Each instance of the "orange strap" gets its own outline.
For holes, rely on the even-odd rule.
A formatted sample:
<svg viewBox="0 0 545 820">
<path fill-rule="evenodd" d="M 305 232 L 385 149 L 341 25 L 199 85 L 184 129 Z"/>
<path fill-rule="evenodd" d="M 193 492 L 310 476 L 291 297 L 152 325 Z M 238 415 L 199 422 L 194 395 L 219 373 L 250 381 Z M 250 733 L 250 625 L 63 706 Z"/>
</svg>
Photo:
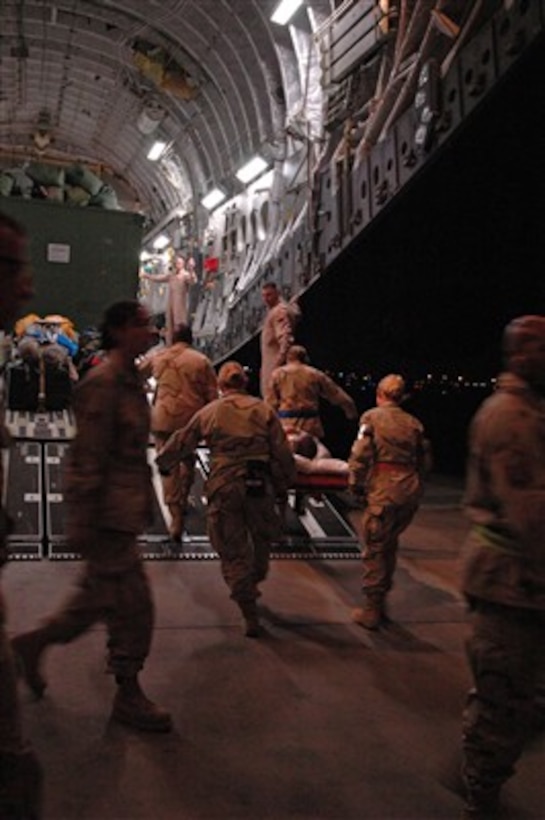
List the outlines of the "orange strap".
<svg viewBox="0 0 545 820">
<path fill-rule="evenodd" d="M 389 462 L 377 462 L 374 466 L 377 471 L 398 471 L 402 470 L 411 471 L 414 469 L 413 465 L 407 463 Z"/>
</svg>

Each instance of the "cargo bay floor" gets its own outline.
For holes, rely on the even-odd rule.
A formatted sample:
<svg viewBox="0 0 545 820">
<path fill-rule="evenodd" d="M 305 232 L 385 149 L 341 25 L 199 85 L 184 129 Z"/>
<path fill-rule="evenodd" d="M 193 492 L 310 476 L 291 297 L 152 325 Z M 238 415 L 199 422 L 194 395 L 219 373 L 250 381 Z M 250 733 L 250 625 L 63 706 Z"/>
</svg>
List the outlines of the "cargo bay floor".
<svg viewBox="0 0 545 820">
<path fill-rule="evenodd" d="M 464 605 L 458 593 L 457 558 L 467 525 L 459 509 L 460 489 L 454 481 L 433 481 L 416 519 L 404 535 L 391 606 L 392 626 L 372 634 L 350 623 L 350 608 L 359 602 L 359 559 L 337 560 L 276 559 L 262 591 L 264 636 L 255 641 L 243 637 L 240 620 L 221 580 L 217 560 L 147 562 L 156 601 L 157 616 L 153 647 L 142 680 L 148 695 L 173 713 L 175 728 L 170 735 L 145 735 L 108 722 L 114 684 L 104 672 L 105 634 L 100 626 L 66 647 L 53 647 L 47 655 L 48 691 L 38 702 L 20 685 L 26 731 L 42 761 L 45 772 L 45 820 L 364 820 L 434 820 L 459 817 L 461 801 L 456 792 L 462 705 L 470 681 L 462 646 L 467 629 Z M 5 569 L 3 582 L 9 605 L 9 633 L 29 629 L 63 600 L 80 568 L 77 561 L 14 561 Z M 545 817 L 545 738 L 541 735 L 528 746 L 514 779 L 504 789 L 505 816 L 527 820 Z"/>
</svg>

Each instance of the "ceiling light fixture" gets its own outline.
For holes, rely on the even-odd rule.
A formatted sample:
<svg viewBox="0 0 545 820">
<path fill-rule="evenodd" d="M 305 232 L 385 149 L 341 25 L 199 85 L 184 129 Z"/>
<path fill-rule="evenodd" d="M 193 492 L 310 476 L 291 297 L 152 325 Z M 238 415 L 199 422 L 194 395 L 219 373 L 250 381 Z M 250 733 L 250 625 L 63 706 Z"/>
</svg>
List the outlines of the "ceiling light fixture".
<svg viewBox="0 0 545 820">
<path fill-rule="evenodd" d="M 201 203 L 206 209 L 211 210 L 221 203 L 226 197 L 226 194 L 222 190 L 218 188 L 213 188 L 201 201 Z"/>
<path fill-rule="evenodd" d="M 164 151 L 166 147 L 166 142 L 162 141 L 155 141 L 151 147 L 147 155 L 147 158 L 152 161 L 156 161 L 160 158 Z"/>
<path fill-rule="evenodd" d="M 153 247 L 157 250 L 163 250 L 166 246 L 170 244 L 170 238 L 165 234 L 159 234 L 153 241 Z"/>
<path fill-rule="evenodd" d="M 266 170 L 269 164 L 261 157 L 256 155 L 236 172 L 236 177 L 244 184 L 248 183 L 254 179 Z"/>
<path fill-rule="evenodd" d="M 281 2 L 277 5 L 270 18 L 272 22 L 281 25 L 286 25 L 302 4 L 304 0 L 281 0 Z"/>
</svg>

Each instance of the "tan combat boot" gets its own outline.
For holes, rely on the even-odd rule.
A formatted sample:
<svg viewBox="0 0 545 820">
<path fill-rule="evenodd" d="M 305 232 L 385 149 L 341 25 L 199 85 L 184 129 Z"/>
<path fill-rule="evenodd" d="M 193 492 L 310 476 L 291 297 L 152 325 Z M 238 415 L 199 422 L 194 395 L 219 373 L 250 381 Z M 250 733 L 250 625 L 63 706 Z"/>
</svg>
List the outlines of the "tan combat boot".
<svg viewBox="0 0 545 820">
<path fill-rule="evenodd" d="M 239 607 L 243 615 L 245 624 L 244 628 L 246 637 L 255 638 L 259 638 L 261 631 L 258 616 L 256 601 L 244 601 L 242 602 L 238 602 Z"/>
<path fill-rule="evenodd" d="M 357 608 L 352 611 L 351 617 L 353 622 L 367 629 L 372 630 L 378 629 L 382 620 L 382 615 L 383 607 L 381 597 L 366 597 L 362 608 Z"/>
<path fill-rule="evenodd" d="M 172 717 L 164 708 L 158 706 L 148 699 L 141 689 L 136 677 L 118 679 L 118 690 L 115 697 L 111 716 L 113 720 L 143 731 L 158 732 L 169 732 L 172 728 Z"/>
<path fill-rule="evenodd" d="M 12 639 L 11 645 L 15 658 L 18 673 L 20 674 L 29 688 L 38 700 L 42 697 L 47 686 L 47 682 L 40 669 L 40 662 L 42 654 L 49 643 L 45 630 L 40 629 L 19 635 Z"/>
</svg>

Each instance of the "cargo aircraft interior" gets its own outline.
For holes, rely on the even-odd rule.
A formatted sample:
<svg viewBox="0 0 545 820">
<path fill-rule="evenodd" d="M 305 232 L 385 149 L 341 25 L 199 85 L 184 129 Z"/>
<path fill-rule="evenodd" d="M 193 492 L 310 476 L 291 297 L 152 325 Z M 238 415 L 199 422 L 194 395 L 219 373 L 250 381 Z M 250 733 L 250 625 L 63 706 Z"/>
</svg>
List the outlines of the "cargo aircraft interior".
<svg viewBox="0 0 545 820">
<path fill-rule="evenodd" d="M 190 299 L 195 345 L 218 365 L 259 335 L 264 313 L 260 290 L 264 282 L 275 282 L 286 300 L 304 298 L 385 213 L 392 212 L 403 192 L 433 170 L 434 161 L 448 150 L 482 105 L 529 54 L 543 48 L 545 2 L 517 0 L 97 0 L 6 0 L 0 3 L 0 208 L 23 222 L 29 233 L 37 296 L 29 309 L 49 328 L 58 316 L 69 318 L 79 332 L 96 325 L 104 306 L 117 299 L 138 296 L 156 315 L 164 311 L 167 288 L 152 276 L 164 273 L 176 253 L 196 259 L 198 280 Z M 7 505 L 16 523 L 12 541 L 14 558 L 72 558 L 63 541 L 61 476 L 63 456 L 73 434 L 72 410 L 40 374 L 35 388 L 38 404 L 12 397 L 6 418 L 15 443 L 8 459 Z M 290 536 L 278 555 L 353 557 L 358 550 L 347 501 L 342 492 L 311 493 L 304 516 L 291 511 Z M 202 485 L 207 461 L 203 452 L 183 549 L 171 549 L 158 490 L 157 530 L 142 536 L 143 550 L 150 558 L 212 557 L 205 533 Z"/>
</svg>

